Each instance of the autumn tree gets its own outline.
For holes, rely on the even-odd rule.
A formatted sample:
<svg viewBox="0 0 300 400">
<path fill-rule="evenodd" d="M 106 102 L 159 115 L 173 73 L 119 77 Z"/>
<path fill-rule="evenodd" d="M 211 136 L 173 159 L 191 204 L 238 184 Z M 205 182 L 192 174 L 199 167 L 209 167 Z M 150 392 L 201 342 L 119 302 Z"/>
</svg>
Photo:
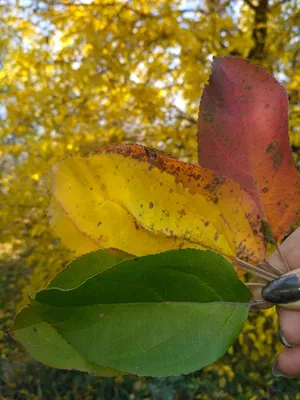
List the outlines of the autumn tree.
<svg viewBox="0 0 300 400">
<path fill-rule="evenodd" d="M 299 17 L 297 0 L 208 0 L 204 1 L 156 0 L 94 0 L 31 0 L 25 1 L 9 0 L 2 5 L 0 21 L 0 103 L 1 206 L 0 212 L 1 251 L 7 276 L 14 270 L 14 293 L 7 277 L 6 290 L 8 296 L 7 307 L 14 311 L 16 304 L 26 303 L 27 294 L 40 288 L 72 257 L 50 232 L 45 212 L 48 202 L 48 173 L 54 162 L 76 152 L 85 154 L 104 144 L 112 142 L 137 142 L 169 152 L 184 160 L 196 162 L 196 125 L 200 97 L 209 73 L 211 60 L 214 55 L 228 55 L 245 57 L 264 67 L 282 82 L 288 91 L 290 103 L 290 138 L 295 157 L 299 157 L 300 136 L 297 130 L 300 88 L 298 32 Z M 246 346 L 246 352 L 257 358 L 257 353 Z M 4 325 L 8 326 L 11 321 L 9 312 Z M 22 288 L 22 296 L 18 297 L 16 287 Z"/>
</svg>

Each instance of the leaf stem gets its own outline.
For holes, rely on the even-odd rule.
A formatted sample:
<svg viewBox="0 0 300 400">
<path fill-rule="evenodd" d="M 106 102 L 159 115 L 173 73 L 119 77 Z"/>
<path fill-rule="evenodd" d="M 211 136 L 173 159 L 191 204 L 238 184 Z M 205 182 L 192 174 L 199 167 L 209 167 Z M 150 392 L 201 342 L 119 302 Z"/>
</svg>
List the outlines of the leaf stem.
<svg viewBox="0 0 300 400">
<path fill-rule="evenodd" d="M 265 271 L 272 273 L 276 275 L 276 277 L 280 277 L 283 273 L 283 272 L 272 265 L 267 261 L 265 261 L 253 255 L 251 255 L 246 252 L 243 253 L 248 257 L 251 258 L 256 262 L 259 263 L 260 267 Z"/>
<path fill-rule="evenodd" d="M 233 258 L 233 262 L 234 260 L 242 270 L 243 269 L 248 272 L 251 272 L 252 274 L 262 278 L 267 281 L 271 281 L 278 278 L 278 277 L 270 272 L 269 272 L 254 266 L 238 258 Z"/>
<path fill-rule="evenodd" d="M 244 283 L 247 287 L 258 286 L 260 287 L 264 287 L 265 285 L 265 283 L 251 282 L 247 282 L 245 283 Z"/>
<path fill-rule="evenodd" d="M 283 273 L 283 271 L 279 270 L 279 269 L 272 265 L 268 262 L 267 261 L 259 260 L 260 265 L 263 266 L 267 268 L 280 277 Z"/>
</svg>

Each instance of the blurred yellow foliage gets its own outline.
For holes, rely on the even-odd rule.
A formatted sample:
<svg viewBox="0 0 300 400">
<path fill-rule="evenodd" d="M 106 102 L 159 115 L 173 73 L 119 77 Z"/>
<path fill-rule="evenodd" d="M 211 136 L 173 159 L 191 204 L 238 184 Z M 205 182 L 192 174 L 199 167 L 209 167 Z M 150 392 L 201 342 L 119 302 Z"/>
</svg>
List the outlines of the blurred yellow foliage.
<svg viewBox="0 0 300 400">
<path fill-rule="evenodd" d="M 6 299 L 4 309 L 6 317 L 1 327 L 6 330 L 16 309 L 27 303 L 27 295 L 45 286 L 48 280 L 72 257 L 50 231 L 45 211 L 48 205 L 48 173 L 52 165 L 72 153 L 85 155 L 96 148 L 111 142 L 136 142 L 169 152 L 185 161 L 196 161 L 196 131 L 197 115 L 201 93 L 208 76 L 213 55 L 229 55 L 246 57 L 261 65 L 276 76 L 287 87 L 290 103 L 290 134 L 293 150 L 297 158 L 300 145 L 299 125 L 300 79 L 298 32 L 293 28 L 297 25 L 298 1 L 269 1 L 269 6 L 263 9 L 263 1 L 233 1 L 126 0 L 108 1 L 29 0 L 22 2 L 12 0 L 1 8 L 0 25 L 0 183 L 0 231 L 1 239 L 0 256 L 3 266 Z M 273 331 L 276 319 L 274 310 L 268 310 L 251 317 L 239 339 L 239 352 L 255 361 L 278 350 L 278 342 Z M 225 379 L 233 379 L 235 372 L 219 363 L 212 368 L 219 368 Z M 2 345 L 2 357 L 6 357 L 7 352 Z"/>
</svg>

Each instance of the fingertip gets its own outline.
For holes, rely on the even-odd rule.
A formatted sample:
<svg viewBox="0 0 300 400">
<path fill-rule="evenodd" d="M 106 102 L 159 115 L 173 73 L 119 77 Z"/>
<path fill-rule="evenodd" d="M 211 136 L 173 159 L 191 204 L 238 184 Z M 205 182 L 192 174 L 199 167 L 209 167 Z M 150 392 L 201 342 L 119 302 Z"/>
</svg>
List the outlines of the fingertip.
<svg viewBox="0 0 300 400">
<path fill-rule="evenodd" d="M 289 310 L 278 307 L 277 310 L 279 318 L 279 322 L 281 334 L 288 343 L 292 345 L 300 345 L 300 311 Z"/>
<path fill-rule="evenodd" d="M 300 375 L 300 346 L 290 348 L 284 348 L 279 355 L 275 361 L 272 368 L 273 375 L 277 377 L 283 376 L 292 377 L 296 377 Z"/>
<path fill-rule="evenodd" d="M 300 227 L 291 234 L 289 236 L 280 246 L 281 252 L 285 259 L 290 269 L 292 270 L 300 268 L 299 262 L 300 252 Z M 283 263 L 282 257 L 280 255 L 277 250 L 268 258 L 270 264 L 283 271 L 283 273 L 287 272 Z"/>
</svg>

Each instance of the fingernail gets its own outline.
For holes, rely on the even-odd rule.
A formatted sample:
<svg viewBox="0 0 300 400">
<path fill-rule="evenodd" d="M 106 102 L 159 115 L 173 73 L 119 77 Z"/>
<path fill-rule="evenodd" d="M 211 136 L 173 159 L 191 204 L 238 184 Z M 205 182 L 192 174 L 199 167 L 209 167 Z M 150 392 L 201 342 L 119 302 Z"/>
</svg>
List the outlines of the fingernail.
<svg viewBox="0 0 300 400">
<path fill-rule="evenodd" d="M 280 326 L 278 333 L 279 338 L 281 342 L 284 346 L 288 348 L 292 348 L 293 346 L 292 344 L 287 341 L 284 335 L 283 329 Z"/>
<path fill-rule="evenodd" d="M 274 361 L 272 367 L 272 373 L 274 377 L 287 377 L 287 375 L 283 374 L 278 367 L 278 356 Z"/>
</svg>

